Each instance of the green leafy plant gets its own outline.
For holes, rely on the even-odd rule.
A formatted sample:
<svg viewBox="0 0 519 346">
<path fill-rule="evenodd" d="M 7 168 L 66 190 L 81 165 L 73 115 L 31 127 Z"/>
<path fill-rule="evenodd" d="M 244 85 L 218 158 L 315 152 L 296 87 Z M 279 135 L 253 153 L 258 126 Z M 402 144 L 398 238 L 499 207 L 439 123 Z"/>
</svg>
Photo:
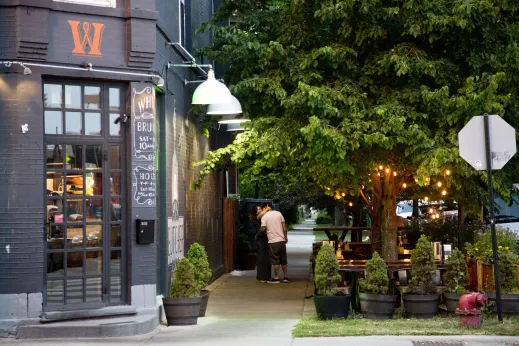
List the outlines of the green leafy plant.
<svg viewBox="0 0 519 346">
<path fill-rule="evenodd" d="M 409 283 L 409 292 L 415 294 L 431 294 L 436 293 L 436 287 L 433 280 L 436 273 L 436 267 L 434 259 L 434 254 L 432 245 L 429 239 L 423 234 L 419 239 L 416 246 L 411 255 L 412 271 L 412 277 Z"/>
<path fill-rule="evenodd" d="M 366 262 L 366 275 L 365 279 L 359 280 L 360 291 L 364 293 L 377 294 L 387 294 L 389 287 L 389 278 L 388 278 L 386 265 L 384 261 L 377 252 L 374 252 L 372 258 Z"/>
<path fill-rule="evenodd" d="M 204 289 L 208 283 L 212 275 L 205 247 L 196 242 L 190 246 L 187 255 L 187 257 L 190 263 L 193 264 L 195 271 L 195 279 L 197 283 L 200 290 Z"/>
<path fill-rule="evenodd" d="M 170 288 L 170 298 L 191 298 L 198 297 L 200 293 L 199 287 L 195 279 L 195 271 L 194 267 L 187 258 L 181 258 L 178 262 L 174 271 L 173 279 Z"/>
<path fill-rule="evenodd" d="M 516 265 L 519 264 L 519 256 L 507 250 L 499 249 L 498 252 L 499 269 L 501 292 L 504 294 L 519 294 L 519 290 L 517 286 L 516 280 L 517 278 Z M 486 277 L 486 284 L 484 288 L 489 291 L 494 292 L 495 288 L 494 277 Z"/>
<path fill-rule="evenodd" d="M 333 224 L 333 220 L 326 210 L 319 210 L 317 214 L 316 220 L 316 224 Z"/>
<path fill-rule="evenodd" d="M 454 248 L 450 255 L 447 259 L 445 265 L 445 273 L 443 278 L 443 282 L 446 287 L 446 292 L 460 294 L 465 293 L 465 287 L 467 282 L 468 276 L 468 270 L 464 255 L 458 248 Z"/>
<path fill-rule="evenodd" d="M 475 260 L 480 260 L 488 264 L 493 264 L 493 256 L 491 232 L 490 228 L 485 228 L 481 233 L 477 235 L 473 244 L 466 244 L 465 249 L 466 247 L 467 254 Z M 498 227 L 496 231 L 498 249 L 502 250 L 506 252 L 517 253 L 519 237 L 512 231 Z"/>
<path fill-rule="evenodd" d="M 339 273 L 339 265 L 334 250 L 330 244 L 324 244 L 320 249 L 317 256 L 314 273 L 315 286 L 317 291 L 317 294 L 321 296 L 332 296 L 338 294 L 337 283 L 341 277 Z"/>
</svg>

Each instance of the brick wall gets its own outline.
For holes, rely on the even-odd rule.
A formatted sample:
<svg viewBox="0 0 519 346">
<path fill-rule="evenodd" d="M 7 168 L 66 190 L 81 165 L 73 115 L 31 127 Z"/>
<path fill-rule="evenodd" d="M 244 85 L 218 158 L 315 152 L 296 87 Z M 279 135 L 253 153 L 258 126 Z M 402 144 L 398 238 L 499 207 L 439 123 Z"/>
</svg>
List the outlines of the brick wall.
<svg viewBox="0 0 519 346">
<path fill-rule="evenodd" d="M 44 207 L 42 191 L 44 184 L 43 139 L 43 116 L 34 116 L 43 114 L 42 101 L 41 78 L 37 75 L 26 76 L 12 73 L 0 75 L 0 294 L 41 292 L 43 285 L 42 281 L 44 264 L 43 252 L 44 222 Z M 28 123 L 29 131 L 23 135 L 20 127 Z"/>
</svg>

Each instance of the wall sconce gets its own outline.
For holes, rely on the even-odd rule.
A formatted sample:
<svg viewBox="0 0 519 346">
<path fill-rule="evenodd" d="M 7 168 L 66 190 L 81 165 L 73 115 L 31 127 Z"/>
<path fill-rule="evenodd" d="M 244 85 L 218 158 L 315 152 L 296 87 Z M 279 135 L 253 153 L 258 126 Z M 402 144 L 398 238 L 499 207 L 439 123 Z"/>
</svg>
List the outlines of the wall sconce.
<svg viewBox="0 0 519 346">
<path fill-rule="evenodd" d="M 227 124 L 227 131 L 230 132 L 244 131 L 246 130 L 242 125 L 242 123 L 231 123 Z"/>
<path fill-rule="evenodd" d="M 213 115 L 225 115 L 234 114 L 234 115 L 242 113 L 242 107 L 240 103 L 237 98 L 230 94 L 229 102 L 223 103 L 213 104 L 209 104 L 206 114 Z"/>
<path fill-rule="evenodd" d="M 10 67 L 14 64 L 18 65 L 22 67 L 23 67 L 23 73 L 24 75 L 28 75 L 32 74 L 32 70 L 23 63 L 22 62 L 14 61 L 3 61 L 3 63 L 6 67 Z"/>
</svg>

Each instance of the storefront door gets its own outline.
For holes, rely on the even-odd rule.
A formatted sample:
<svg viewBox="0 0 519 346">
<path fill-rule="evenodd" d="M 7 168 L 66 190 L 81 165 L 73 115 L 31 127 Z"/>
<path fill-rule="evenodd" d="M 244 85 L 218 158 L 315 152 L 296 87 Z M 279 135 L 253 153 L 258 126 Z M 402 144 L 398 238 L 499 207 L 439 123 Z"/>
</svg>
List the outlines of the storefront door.
<svg viewBox="0 0 519 346">
<path fill-rule="evenodd" d="M 46 235 L 46 271 L 44 297 L 44 310 L 59 310 L 81 308 L 93 308 L 126 303 L 126 269 L 125 194 L 125 161 L 124 132 L 119 121 L 124 115 L 124 87 L 120 85 L 47 81 L 44 85 L 44 115 L 46 178 L 46 208 L 45 213 Z"/>
</svg>

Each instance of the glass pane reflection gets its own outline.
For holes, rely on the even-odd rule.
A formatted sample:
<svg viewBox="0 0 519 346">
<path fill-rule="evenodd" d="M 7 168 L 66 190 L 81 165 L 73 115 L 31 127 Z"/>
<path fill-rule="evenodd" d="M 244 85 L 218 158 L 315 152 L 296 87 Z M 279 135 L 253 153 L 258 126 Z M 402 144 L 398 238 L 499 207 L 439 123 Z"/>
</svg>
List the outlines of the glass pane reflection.
<svg viewBox="0 0 519 346">
<path fill-rule="evenodd" d="M 63 277 L 64 275 L 64 263 L 63 261 L 64 257 L 64 253 L 51 253 L 47 254 L 47 276 L 50 277 Z"/>
<path fill-rule="evenodd" d="M 121 251 L 119 250 L 114 250 L 116 251 L 111 251 L 110 268 L 110 275 L 122 273 L 121 272 Z"/>
<path fill-rule="evenodd" d="M 101 302 L 102 300 L 102 279 L 100 278 L 87 278 L 86 281 L 86 301 L 89 302 Z"/>
<path fill-rule="evenodd" d="M 85 161 L 86 169 L 95 169 L 102 168 L 103 166 L 103 147 L 101 146 L 86 146 Z"/>
<path fill-rule="evenodd" d="M 71 252 L 67 253 L 67 276 L 82 276 L 83 274 L 83 252 Z"/>
<path fill-rule="evenodd" d="M 103 229 L 102 225 L 87 225 L 86 228 L 86 247 L 89 248 L 102 247 Z"/>
<path fill-rule="evenodd" d="M 100 109 L 101 93 L 101 88 L 97 87 L 85 86 L 84 89 L 84 108 L 87 109 Z"/>
<path fill-rule="evenodd" d="M 120 221 L 122 217 L 122 207 L 120 203 L 121 203 L 119 199 L 112 199 L 111 202 L 111 211 L 110 209 L 111 215 L 111 221 Z"/>
<path fill-rule="evenodd" d="M 90 251 L 86 253 L 87 260 L 86 258 L 86 274 L 89 275 L 101 275 L 102 273 L 102 260 L 103 256 L 101 251 L 96 251 L 94 252 Z"/>
<path fill-rule="evenodd" d="M 63 169 L 64 159 L 64 148 L 62 145 L 48 144 L 46 147 L 46 162 L 47 168 L 52 169 Z"/>
<path fill-rule="evenodd" d="M 45 107 L 56 108 L 61 108 L 62 106 L 62 85 L 50 84 L 45 84 L 44 87 L 44 105 Z"/>
<path fill-rule="evenodd" d="M 47 280 L 46 295 L 46 299 L 47 305 L 62 305 L 64 302 L 64 284 L 62 280 L 49 280 L 48 282 Z"/>
<path fill-rule="evenodd" d="M 113 172 L 112 171 L 110 178 L 110 185 L 111 183 L 110 189 L 111 195 L 121 195 L 121 173 Z"/>
<path fill-rule="evenodd" d="M 67 281 L 67 290 L 66 294 L 67 304 L 78 304 L 83 302 L 83 280 L 81 279 L 70 279 L 68 280 Z"/>
<path fill-rule="evenodd" d="M 121 122 L 115 123 L 116 119 L 117 119 L 121 116 L 118 114 L 112 114 L 114 113 L 110 114 L 110 118 L 109 122 L 110 126 L 110 136 L 120 136 L 121 134 Z"/>
<path fill-rule="evenodd" d="M 121 229 L 121 225 L 117 224 L 111 225 L 110 243 L 111 247 L 121 247 L 122 241 Z"/>
<path fill-rule="evenodd" d="M 110 88 L 109 91 L 109 101 L 110 111 L 119 111 L 120 109 L 120 89 L 118 88 Z"/>
<path fill-rule="evenodd" d="M 119 302 L 121 299 L 121 277 L 119 276 L 115 276 L 110 278 L 110 301 L 113 302 Z"/>
<path fill-rule="evenodd" d="M 66 112 L 66 134 L 71 135 L 80 135 L 83 133 L 82 128 L 82 113 L 80 112 Z"/>
<path fill-rule="evenodd" d="M 64 180 L 63 173 L 47 171 L 46 188 L 46 190 L 47 196 L 59 196 L 63 195 L 63 182 Z"/>
<path fill-rule="evenodd" d="M 82 108 L 81 105 L 81 86 L 66 85 L 65 88 L 65 107 L 68 108 L 74 108 L 78 109 Z"/>
<path fill-rule="evenodd" d="M 97 172 L 95 173 L 86 173 L 85 175 L 86 193 L 84 193 L 88 196 L 101 195 L 103 194 L 103 187 L 102 174 L 101 172 Z"/>
<path fill-rule="evenodd" d="M 59 134 L 63 134 L 63 121 L 62 112 L 60 111 L 45 111 L 45 115 L 44 119 L 45 123 L 45 134 L 51 134 L 49 135 Z"/>
<path fill-rule="evenodd" d="M 81 145 L 67 145 L 66 148 L 66 168 L 69 169 L 82 169 L 83 167 L 83 146 Z"/>
<path fill-rule="evenodd" d="M 87 218 L 87 222 L 99 222 L 103 220 L 103 200 L 99 198 L 97 199 L 87 199 L 86 202 L 87 209 L 88 213 Z"/>
<path fill-rule="evenodd" d="M 88 135 L 92 135 L 97 136 L 101 135 L 101 114 L 99 113 L 85 113 L 85 134 Z"/>
</svg>

